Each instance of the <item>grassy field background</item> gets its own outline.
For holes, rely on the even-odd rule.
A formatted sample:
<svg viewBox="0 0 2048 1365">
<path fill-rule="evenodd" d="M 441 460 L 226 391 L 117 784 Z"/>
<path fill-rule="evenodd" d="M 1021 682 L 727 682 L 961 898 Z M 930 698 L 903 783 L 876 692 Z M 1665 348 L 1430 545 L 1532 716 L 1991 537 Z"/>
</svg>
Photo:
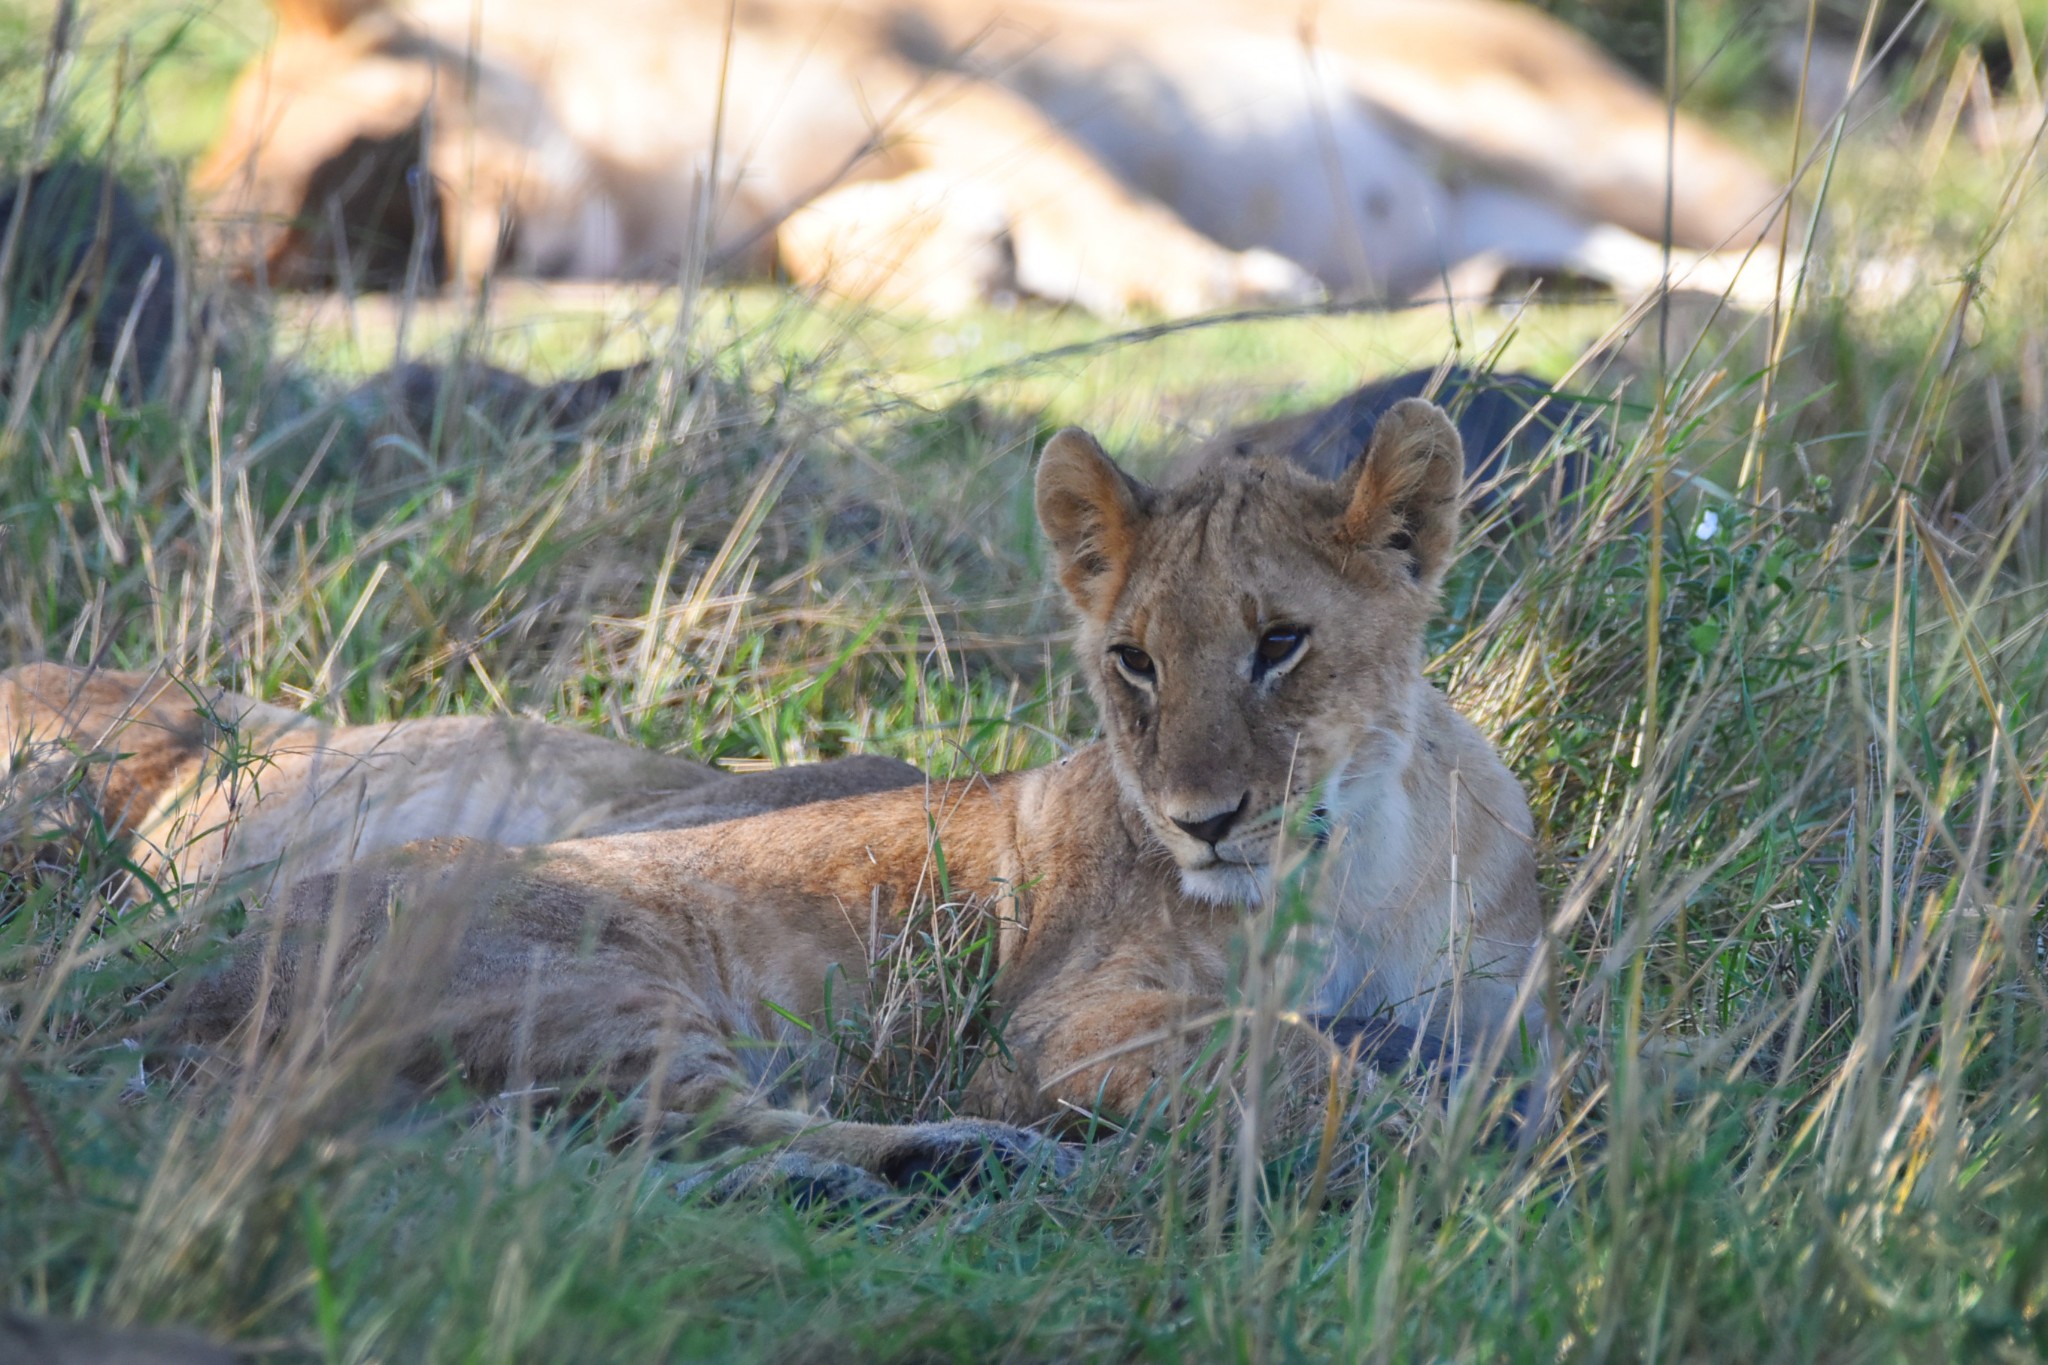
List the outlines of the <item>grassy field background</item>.
<svg viewBox="0 0 2048 1365">
<path fill-rule="evenodd" d="M 704 293 L 502 291 L 490 310 L 444 300 L 405 320 L 409 355 L 483 354 L 542 377 L 651 357 L 648 379 L 592 430 L 566 438 L 445 409 L 422 431 L 393 429 L 334 402 L 397 349 L 389 301 L 236 300 L 220 364 L 139 405 L 90 383 L 73 341 L 28 385 L 0 386 L 0 664 L 44 657 L 170 669 L 353 721 L 457 712 L 530 714 L 746 768 L 872 750 L 947 772 L 1040 764 L 1092 732 L 1030 520 L 1031 458 L 1045 430 L 1082 420 L 1144 470 L 1228 419 L 1300 407 L 1371 376 L 1452 359 L 1534 369 L 1607 406 L 1608 446 L 1577 515 L 1475 529 L 1436 633 L 1433 678 L 1496 739 L 1536 805 L 1577 1121 L 1525 1154 L 1472 1142 L 1473 1115 L 1349 1116 L 1322 1202 L 1307 1201 L 1317 1144 L 1236 1142 L 1226 1096 L 1184 1135 L 1104 1134 L 1063 1187 L 940 1197 L 881 1214 L 677 1201 L 672 1166 L 490 1098 L 456 1094 L 398 1111 L 341 1055 L 193 1077 L 129 1045 L 148 1006 L 238 924 L 177 895 L 136 900 L 119 848 L 58 837 L 65 795 L 0 787 L 0 1292 L 31 1313 L 193 1326 L 280 1360 L 1005 1359 L 2036 1359 L 2048 1352 L 2048 991 L 2041 924 L 2048 803 L 2048 248 L 2038 55 L 1986 123 L 1941 118 L 1953 49 L 1939 49 L 1840 143 L 1809 287 L 1773 322 L 1678 310 L 1669 333 L 1611 303 L 1260 319 L 1141 337 L 1071 314 L 991 311 L 941 325 L 848 313 L 762 287 Z M 113 154 L 164 207 L 262 18 L 242 0 L 212 10 L 116 3 L 94 15 L 44 146 L 34 145 L 47 9 L 0 9 L 0 145 L 10 168 L 54 147 L 101 148 L 121 41 L 155 68 Z M 915 1009 L 892 1024 L 845 1020 L 835 1107 L 881 1117 L 943 1114 L 961 1076 L 938 1045 L 974 987 L 958 931 L 937 906 L 885 965 Z M 1741 125 L 1760 155 L 1790 165 L 1790 120 L 1759 114 Z M 1871 261 L 1907 266 L 1895 295 L 1855 297 Z"/>
</svg>

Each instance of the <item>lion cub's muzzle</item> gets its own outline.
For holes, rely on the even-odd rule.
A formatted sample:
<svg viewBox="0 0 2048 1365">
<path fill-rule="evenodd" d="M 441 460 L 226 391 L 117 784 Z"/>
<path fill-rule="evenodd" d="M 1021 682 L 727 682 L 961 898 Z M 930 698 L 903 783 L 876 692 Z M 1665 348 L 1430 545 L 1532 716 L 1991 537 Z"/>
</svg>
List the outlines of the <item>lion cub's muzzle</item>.
<svg viewBox="0 0 2048 1365">
<path fill-rule="evenodd" d="M 1305 791 L 1276 804 L 1248 791 L 1229 806 L 1218 800 L 1185 799 L 1160 803 L 1165 816 L 1154 823 L 1180 870 L 1187 891 L 1210 900 L 1258 900 L 1264 897 L 1272 870 L 1285 848 L 1299 852 L 1319 850 L 1328 845 L 1332 827 L 1330 808 L 1321 801 L 1307 802 Z"/>
<path fill-rule="evenodd" d="M 1222 866 L 1264 865 L 1270 851 L 1257 832 L 1269 823 L 1265 812 L 1258 810 L 1254 794 L 1247 789 L 1233 798 L 1210 795 L 1169 797 L 1155 805 L 1153 823 L 1162 842 L 1184 873 L 1195 873 Z"/>
<path fill-rule="evenodd" d="M 1260 799 L 1253 791 L 1242 794 L 1233 806 L 1218 809 L 1219 803 L 1210 801 L 1211 813 L 1205 815 L 1184 813 L 1196 802 L 1164 802 L 1160 804 L 1172 826 L 1187 838 L 1168 838 L 1177 859 L 1184 865 L 1199 865 L 1214 859 L 1235 863 L 1264 863 L 1272 860 L 1274 845 L 1282 839 L 1320 849 L 1329 841 L 1333 818 L 1331 808 L 1312 787 L 1306 786 L 1282 800 Z"/>
</svg>

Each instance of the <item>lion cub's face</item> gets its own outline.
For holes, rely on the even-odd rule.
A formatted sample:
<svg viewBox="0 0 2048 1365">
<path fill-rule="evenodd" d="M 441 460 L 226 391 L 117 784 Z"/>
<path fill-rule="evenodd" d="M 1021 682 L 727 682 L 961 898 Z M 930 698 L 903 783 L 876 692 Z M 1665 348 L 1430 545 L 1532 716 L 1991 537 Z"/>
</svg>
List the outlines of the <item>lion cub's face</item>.
<svg viewBox="0 0 2048 1365">
<path fill-rule="evenodd" d="M 1455 428 L 1434 404 L 1409 399 L 1382 418 L 1367 456 L 1337 483 L 1326 483 L 1278 461 L 1256 461 L 1208 471 L 1179 486 L 1153 490 L 1122 471 L 1086 434 L 1068 429 L 1047 443 L 1037 479 L 1037 508 L 1080 623 L 1078 648 L 1124 791 L 1179 866 L 1186 891 L 1213 900 L 1251 900 L 1263 894 L 1284 831 L 1368 811 L 1377 785 L 1394 780 L 1411 742 L 1420 689 L 1421 634 L 1434 610 L 1456 529 L 1463 452 Z"/>
</svg>

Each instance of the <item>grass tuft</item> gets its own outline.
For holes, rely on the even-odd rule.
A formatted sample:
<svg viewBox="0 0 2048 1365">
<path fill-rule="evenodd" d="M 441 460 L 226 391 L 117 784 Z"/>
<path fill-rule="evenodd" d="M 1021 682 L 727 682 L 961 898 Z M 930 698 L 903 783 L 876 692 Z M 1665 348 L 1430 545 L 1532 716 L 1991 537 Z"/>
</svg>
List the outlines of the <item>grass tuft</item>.
<svg viewBox="0 0 2048 1365">
<path fill-rule="evenodd" d="M 1076 1181 L 999 1200 L 955 1195 L 878 1217 L 773 1204 L 707 1209 L 669 1194 L 675 1171 L 616 1141 L 608 1122 L 480 1095 L 376 1103 L 375 1051 L 310 1036 L 234 1065 L 150 1057 L 132 1045 L 142 1015 L 243 919 L 143 876 L 103 834 L 77 830 L 75 788 L 0 778 L 0 1296 L 29 1312 L 193 1325 L 287 1359 L 1453 1358 L 2034 1358 L 2048 1351 L 2048 994 L 2041 919 L 2048 878 L 2048 242 L 2038 127 L 2011 117 L 1970 145 L 1909 109 L 1844 139 L 1828 198 L 1829 237 L 1783 326 L 1678 311 L 1661 372 L 1655 318 L 1600 305 L 1265 319 L 1124 339 L 1070 315 L 987 313 L 941 327 L 818 308 L 763 289 L 706 294 L 679 325 L 672 301 L 616 290 L 575 309 L 511 288 L 491 313 L 436 302 L 401 320 L 381 301 L 191 300 L 208 340 L 145 399 L 98 382 L 80 337 L 16 319 L 0 389 L 0 657 L 157 667 L 355 722 L 459 712 L 531 715 L 742 768 L 881 751 L 945 775 L 1043 764 L 1092 732 L 1030 520 L 1030 458 L 1049 426 L 1083 419 L 1150 470 L 1224 420 L 1307 406 L 1369 375 L 1451 359 L 1535 368 L 1597 403 L 1603 455 L 1568 505 L 1472 528 L 1434 637 L 1433 677 L 1498 742 L 1536 806 L 1570 1119 L 1525 1151 L 1475 1140 L 1485 1115 L 1388 1092 L 1292 1146 L 1258 1118 L 1300 1095 L 1171 1094 L 1165 1122 L 1099 1138 Z M 940 893 L 835 1001 L 816 1098 L 853 1118 L 942 1117 L 1001 1031 L 986 1002 L 991 923 Z M 547 377 L 653 357 L 621 401 L 579 433 L 548 432 L 443 391 L 427 422 L 398 421 L 358 389 L 403 334 L 411 355 L 487 358 Z M 41 82 L 87 78 L 111 52 L 87 39 L 77 66 L 0 59 L 8 165 L 105 129 L 96 96 L 49 116 Z M 147 47 L 153 62 L 238 50 L 206 16 Z M 1278 1020 L 1251 989 L 1217 1044 L 1256 1053 Z M 1875 262 L 1918 279 L 1883 308 L 1852 297 Z"/>
</svg>

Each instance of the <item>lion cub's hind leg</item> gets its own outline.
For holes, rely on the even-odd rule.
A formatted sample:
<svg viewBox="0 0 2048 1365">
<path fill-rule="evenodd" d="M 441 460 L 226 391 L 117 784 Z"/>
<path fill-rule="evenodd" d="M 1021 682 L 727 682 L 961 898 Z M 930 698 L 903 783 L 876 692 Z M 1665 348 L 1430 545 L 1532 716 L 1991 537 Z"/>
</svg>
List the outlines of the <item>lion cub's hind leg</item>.
<svg viewBox="0 0 2048 1365">
<path fill-rule="evenodd" d="M 256 1042 L 288 1052 L 308 1040 L 334 1062 L 431 1086 L 445 1082 L 452 1061 L 466 1083 L 484 1093 L 542 1094 L 549 1102 L 584 1102 L 606 1095 L 624 1098 L 638 1128 L 667 1146 L 704 1155 L 736 1148 L 770 1148 L 857 1169 L 893 1187 L 960 1184 L 999 1169 L 1012 1176 L 1066 1161 L 1059 1144 L 1011 1125 L 974 1120 L 898 1125 L 840 1122 L 781 1103 L 779 1082 L 799 1061 L 805 1033 L 762 1005 L 780 994 L 724 937 L 736 919 L 755 913 L 799 913 L 767 894 L 706 887 L 688 903 L 650 909 L 550 874 L 542 858 L 464 839 L 433 840 L 293 886 L 226 960 L 174 999 L 167 1031 L 187 1043 Z"/>
</svg>

